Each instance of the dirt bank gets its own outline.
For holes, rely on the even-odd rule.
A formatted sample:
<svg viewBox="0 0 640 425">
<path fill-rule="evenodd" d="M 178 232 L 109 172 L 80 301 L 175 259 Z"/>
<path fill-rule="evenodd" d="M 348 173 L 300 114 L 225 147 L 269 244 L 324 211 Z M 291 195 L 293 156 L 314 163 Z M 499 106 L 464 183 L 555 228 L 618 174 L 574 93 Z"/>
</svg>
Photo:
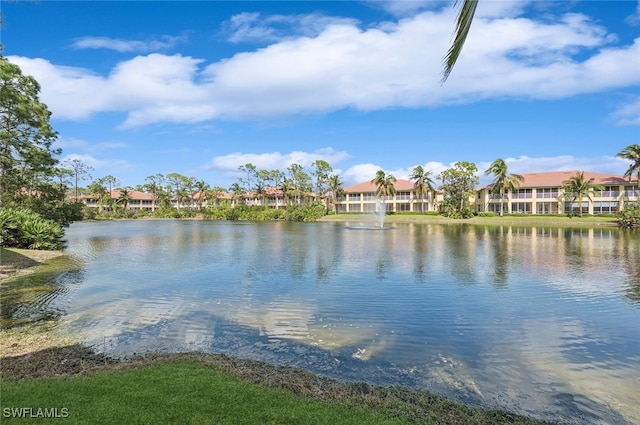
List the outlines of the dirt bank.
<svg viewBox="0 0 640 425">
<path fill-rule="evenodd" d="M 52 259 L 64 255 L 63 251 L 32 250 L 12 248 L 0 248 L 0 286 L 2 286 L 2 282 L 11 278 L 29 273 L 37 267 Z"/>
</svg>

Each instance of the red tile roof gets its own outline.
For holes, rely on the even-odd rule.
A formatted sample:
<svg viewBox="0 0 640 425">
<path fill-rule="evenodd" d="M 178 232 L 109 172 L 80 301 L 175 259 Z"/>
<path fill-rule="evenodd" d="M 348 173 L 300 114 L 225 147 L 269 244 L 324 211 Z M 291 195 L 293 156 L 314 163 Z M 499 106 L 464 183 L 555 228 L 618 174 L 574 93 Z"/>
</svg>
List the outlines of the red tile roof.
<svg viewBox="0 0 640 425">
<path fill-rule="evenodd" d="M 348 193 L 357 193 L 376 192 L 378 188 L 375 184 L 369 181 L 367 182 L 361 183 L 344 188 L 344 191 Z M 410 181 L 403 179 L 397 179 L 394 185 L 396 191 L 409 191 L 415 189 L 414 183 Z"/>
<path fill-rule="evenodd" d="M 152 200 L 154 199 L 152 195 L 139 191 L 133 190 L 129 190 L 129 194 L 132 200 Z M 120 190 L 115 189 L 111 191 L 111 199 L 117 200 L 120 196 Z M 77 199 L 95 199 L 97 198 L 95 194 L 88 195 L 79 195 Z M 74 198 L 76 196 L 71 196 Z"/>
<path fill-rule="evenodd" d="M 543 172 L 522 174 L 524 181 L 520 183 L 520 188 L 547 187 L 558 187 L 563 185 L 563 182 L 568 180 L 581 171 L 555 171 L 551 172 Z M 629 183 L 629 178 L 619 175 L 608 174 L 584 171 L 584 178 L 587 180 L 593 178 L 593 184 L 608 185 Z M 632 181 L 637 181 L 637 178 L 633 178 Z"/>
<path fill-rule="evenodd" d="M 132 200 L 152 200 L 155 198 L 150 194 L 139 191 L 133 190 L 129 190 L 129 194 Z M 121 193 L 120 190 L 112 190 L 111 197 L 113 199 L 117 199 L 119 198 Z"/>
<path fill-rule="evenodd" d="M 210 191 L 205 193 L 205 195 L 203 199 L 231 199 L 232 197 L 228 192 L 224 192 L 222 191 L 218 192 Z M 196 192 L 192 195 L 192 199 L 197 200 L 200 196 L 200 191 Z"/>
</svg>

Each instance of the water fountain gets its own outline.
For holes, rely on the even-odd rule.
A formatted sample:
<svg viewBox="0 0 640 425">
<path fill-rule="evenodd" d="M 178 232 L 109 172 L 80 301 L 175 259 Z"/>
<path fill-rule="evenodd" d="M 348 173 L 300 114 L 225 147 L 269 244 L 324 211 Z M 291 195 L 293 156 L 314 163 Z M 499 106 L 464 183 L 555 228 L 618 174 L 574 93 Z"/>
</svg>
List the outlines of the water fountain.
<svg viewBox="0 0 640 425">
<path fill-rule="evenodd" d="M 384 224 L 386 212 L 386 208 L 384 203 L 382 199 L 380 198 L 376 198 L 376 212 L 378 220 L 378 225 L 379 229 L 384 229 Z"/>
</svg>

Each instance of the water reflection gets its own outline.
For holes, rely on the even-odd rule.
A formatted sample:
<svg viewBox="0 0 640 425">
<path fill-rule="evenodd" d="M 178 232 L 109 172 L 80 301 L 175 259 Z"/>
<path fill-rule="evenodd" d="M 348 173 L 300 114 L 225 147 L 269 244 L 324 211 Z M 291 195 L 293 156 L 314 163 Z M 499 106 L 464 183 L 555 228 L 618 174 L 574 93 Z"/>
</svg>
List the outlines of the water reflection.
<svg viewBox="0 0 640 425">
<path fill-rule="evenodd" d="M 73 224 L 68 235 L 70 255 L 83 265 L 80 281 L 49 304 L 64 313 L 61 320 L 69 331 L 83 333 L 86 342 L 121 356 L 152 350 L 173 351 L 196 350 L 219 352 L 300 366 L 331 376 L 427 389 L 465 401 L 513 409 L 538 417 L 558 420 L 580 418 L 585 422 L 640 422 L 636 406 L 640 404 L 640 302 L 639 291 L 640 235 L 609 229 L 528 228 L 523 226 L 401 225 L 384 231 L 363 229 L 358 223 L 223 223 L 160 221 Z"/>
<path fill-rule="evenodd" d="M 38 322 L 53 321 L 64 315 L 66 311 L 65 303 L 58 299 L 63 298 L 73 287 L 83 281 L 83 273 L 78 264 L 72 261 L 68 257 L 62 256 L 48 261 L 46 265 L 38 267 L 33 273 L 23 276 L 16 277 L 3 282 L 0 294 L 0 329 L 9 329 Z M 64 272 L 64 279 L 59 275 Z"/>
</svg>

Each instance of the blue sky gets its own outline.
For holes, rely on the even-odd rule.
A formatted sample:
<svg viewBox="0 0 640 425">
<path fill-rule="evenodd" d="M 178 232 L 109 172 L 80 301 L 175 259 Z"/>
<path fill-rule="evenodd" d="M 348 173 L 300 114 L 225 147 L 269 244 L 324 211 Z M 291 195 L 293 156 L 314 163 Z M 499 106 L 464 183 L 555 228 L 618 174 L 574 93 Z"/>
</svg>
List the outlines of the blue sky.
<svg viewBox="0 0 640 425">
<path fill-rule="evenodd" d="M 41 83 L 41 98 L 52 112 L 52 124 L 59 133 L 58 147 L 63 148 L 62 160 L 79 158 L 94 168 L 93 178 L 113 174 L 124 186 L 142 184 L 148 175 L 176 172 L 227 188 L 241 176 L 237 167 L 250 162 L 260 169 L 286 169 L 292 162 L 308 167 L 317 159 L 327 160 L 347 185 L 371 180 L 379 168 L 404 179 L 417 164 L 437 174 L 459 160 L 475 162 L 482 172 L 495 158 L 505 158 L 512 172 L 579 170 L 623 174 L 628 164 L 614 156 L 621 149 L 640 140 L 640 3 L 635 1 L 481 1 L 467 44 L 449 80 L 441 85 L 441 62 L 453 33 L 456 11 L 450 1 L 234 1 L 140 1 L 51 1 L 2 3 L 4 55 Z"/>
</svg>

